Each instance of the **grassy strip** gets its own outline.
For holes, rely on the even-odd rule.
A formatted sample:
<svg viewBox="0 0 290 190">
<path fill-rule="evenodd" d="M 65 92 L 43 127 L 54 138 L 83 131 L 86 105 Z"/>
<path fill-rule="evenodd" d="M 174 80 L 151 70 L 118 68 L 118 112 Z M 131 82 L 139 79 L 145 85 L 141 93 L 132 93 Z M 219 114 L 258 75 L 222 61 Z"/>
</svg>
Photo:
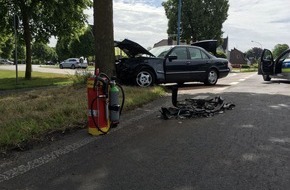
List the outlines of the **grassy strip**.
<svg viewBox="0 0 290 190">
<path fill-rule="evenodd" d="M 282 68 L 282 73 L 290 73 L 290 68 Z"/>
<path fill-rule="evenodd" d="M 29 91 L 7 96 L 0 96 L 0 150 L 3 151 L 16 147 L 23 148 L 24 144 L 35 141 L 41 141 L 48 134 L 58 131 L 65 131 L 71 129 L 86 127 L 87 115 L 87 95 L 85 85 L 76 85 L 72 86 L 65 86 L 57 88 L 40 89 Z M 165 90 L 160 87 L 145 88 L 129 87 L 125 86 L 124 89 L 126 97 L 124 111 L 132 109 L 142 105 L 163 95 Z"/>
<path fill-rule="evenodd" d="M 235 72 L 256 72 L 259 70 L 256 68 L 233 68 L 232 71 Z"/>
<path fill-rule="evenodd" d="M 58 69 L 59 68 L 59 64 L 54 64 L 56 65 L 40 65 L 41 68 L 53 68 Z M 91 65 L 90 64 L 87 68 L 87 70 L 92 71 L 94 71 L 95 67 Z"/>
<path fill-rule="evenodd" d="M 16 76 L 15 71 L 5 70 L 0 70 L 0 77 L 1 75 L 0 82 L 0 90 L 20 89 L 27 88 L 39 87 L 48 86 L 55 86 L 71 84 L 72 82 L 71 78 L 67 75 L 59 74 L 48 73 L 34 72 L 32 74 L 32 79 L 30 80 L 24 80 L 25 72 L 21 71 L 18 72 L 18 84 L 16 84 Z"/>
</svg>

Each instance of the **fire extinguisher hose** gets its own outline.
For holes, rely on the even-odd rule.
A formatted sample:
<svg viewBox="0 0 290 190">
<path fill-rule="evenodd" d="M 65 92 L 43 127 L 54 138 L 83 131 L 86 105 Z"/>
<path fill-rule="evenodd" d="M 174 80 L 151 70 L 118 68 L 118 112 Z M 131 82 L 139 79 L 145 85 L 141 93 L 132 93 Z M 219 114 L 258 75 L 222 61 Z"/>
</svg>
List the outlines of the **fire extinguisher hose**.
<svg viewBox="0 0 290 190">
<path fill-rule="evenodd" d="M 122 86 L 118 83 L 115 84 L 121 89 L 122 95 L 122 101 L 120 109 L 120 115 L 121 115 L 123 108 L 125 100 L 125 96 L 124 89 L 123 90 Z"/>
<path fill-rule="evenodd" d="M 108 79 L 109 82 L 109 77 L 105 74 L 104 73 L 100 73 L 98 77 L 96 77 L 94 83 L 94 87 L 92 88 L 96 89 L 96 88 L 98 81 L 101 81 L 103 84 L 105 95 L 108 96 L 107 92 L 108 90 L 108 81 L 107 84 L 103 78 L 101 78 L 102 76 Z M 105 131 L 100 128 L 97 123 L 94 116 L 93 106 L 95 102 L 99 97 L 97 97 L 99 96 L 95 97 L 91 103 L 91 109 L 90 109 L 93 122 L 98 131 L 102 133 L 103 134 L 107 134 L 108 132 L 109 131 Z M 98 114 L 97 112 L 96 114 Z"/>
<path fill-rule="evenodd" d="M 94 124 L 98 131 L 102 133 L 103 134 L 107 134 L 108 131 L 103 131 L 98 125 L 95 119 L 94 114 L 93 106 L 95 102 L 98 98 L 99 97 L 95 97 L 91 103 L 91 107 L 90 112 L 91 110 L 91 116 Z M 98 114 L 97 112 L 96 114 Z"/>
</svg>

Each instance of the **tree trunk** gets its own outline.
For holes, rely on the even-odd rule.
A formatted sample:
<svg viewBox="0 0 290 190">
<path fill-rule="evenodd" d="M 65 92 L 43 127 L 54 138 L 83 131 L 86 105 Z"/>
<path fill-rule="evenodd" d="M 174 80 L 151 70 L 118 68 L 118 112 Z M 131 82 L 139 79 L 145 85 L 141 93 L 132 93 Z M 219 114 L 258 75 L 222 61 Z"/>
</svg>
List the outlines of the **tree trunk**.
<svg viewBox="0 0 290 190">
<path fill-rule="evenodd" d="M 106 73 L 107 75 L 111 76 L 116 73 L 115 72 L 115 60 L 114 43 L 113 20 L 113 0 L 94 0 L 94 27 L 95 49 L 95 69 L 99 68 L 100 72 Z"/>
<path fill-rule="evenodd" d="M 23 20 L 24 38 L 25 43 L 26 47 L 26 64 L 25 79 L 31 79 L 31 74 L 32 70 L 31 59 L 32 52 L 31 51 L 31 33 L 29 23 L 29 18 L 27 13 L 25 9 L 23 7 L 21 11 L 22 12 Z"/>
</svg>

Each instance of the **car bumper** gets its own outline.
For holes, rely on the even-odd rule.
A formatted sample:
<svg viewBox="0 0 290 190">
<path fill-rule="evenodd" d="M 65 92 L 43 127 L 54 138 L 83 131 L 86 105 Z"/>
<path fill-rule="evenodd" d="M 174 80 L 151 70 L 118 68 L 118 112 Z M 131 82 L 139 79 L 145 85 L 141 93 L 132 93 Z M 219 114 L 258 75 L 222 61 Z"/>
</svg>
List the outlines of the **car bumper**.
<svg viewBox="0 0 290 190">
<path fill-rule="evenodd" d="M 219 71 L 219 78 L 223 78 L 227 76 L 229 74 L 230 70 L 229 67 L 228 69 L 222 70 Z"/>
</svg>

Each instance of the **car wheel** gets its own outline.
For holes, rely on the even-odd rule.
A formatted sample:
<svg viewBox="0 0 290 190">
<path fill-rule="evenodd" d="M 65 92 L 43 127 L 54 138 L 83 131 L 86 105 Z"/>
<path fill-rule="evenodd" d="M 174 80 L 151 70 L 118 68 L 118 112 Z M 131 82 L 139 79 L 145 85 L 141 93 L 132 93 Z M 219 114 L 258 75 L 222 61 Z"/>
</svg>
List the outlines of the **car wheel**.
<svg viewBox="0 0 290 190">
<path fill-rule="evenodd" d="M 73 65 L 75 64 L 71 65 L 71 69 L 75 69 L 75 65 Z"/>
<path fill-rule="evenodd" d="M 61 69 L 63 69 L 63 65 L 61 63 L 60 68 Z"/>
<path fill-rule="evenodd" d="M 207 85 L 215 85 L 217 83 L 218 79 L 218 74 L 216 70 L 214 69 L 212 69 L 208 72 L 206 81 L 204 83 Z"/>
<path fill-rule="evenodd" d="M 151 71 L 147 70 L 142 70 L 140 71 L 139 71 L 136 77 L 136 84 L 141 87 L 145 87 L 152 86 L 155 82 L 155 76 Z"/>
<path fill-rule="evenodd" d="M 263 80 L 266 81 L 271 81 L 271 77 L 268 75 L 263 75 Z"/>
</svg>

